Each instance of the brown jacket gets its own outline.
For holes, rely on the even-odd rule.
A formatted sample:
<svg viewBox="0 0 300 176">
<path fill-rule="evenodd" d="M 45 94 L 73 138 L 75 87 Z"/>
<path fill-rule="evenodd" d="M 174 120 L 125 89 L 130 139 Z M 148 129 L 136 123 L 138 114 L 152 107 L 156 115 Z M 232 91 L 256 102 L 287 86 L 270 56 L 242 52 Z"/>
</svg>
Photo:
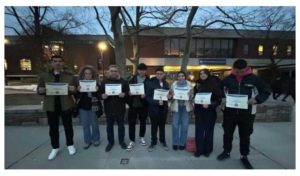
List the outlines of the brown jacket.
<svg viewBox="0 0 300 176">
<path fill-rule="evenodd" d="M 61 104 L 63 112 L 64 111 L 71 109 L 74 105 L 74 100 L 73 96 L 70 91 L 68 94 L 69 95 L 64 95 L 60 96 Z M 38 79 L 38 83 L 37 92 L 39 88 L 40 87 L 45 87 L 45 83 L 50 82 L 54 82 L 54 76 L 53 71 L 48 71 L 50 72 L 47 72 L 40 74 Z M 76 80 L 72 73 L 63 71 L 63 72 L 60 73 L 60 83 L 68 83 L 70 87 L 71 86 L 76 86 Z M 45 94 L 40 94 L 38 91 L 38 94 L 43 95 L 44 95 L 44 99 L 43 108 L 45 111 L 55 111 L 54 98 L 55 100 L 54 96 L 48 96 Z"/>
</svg>

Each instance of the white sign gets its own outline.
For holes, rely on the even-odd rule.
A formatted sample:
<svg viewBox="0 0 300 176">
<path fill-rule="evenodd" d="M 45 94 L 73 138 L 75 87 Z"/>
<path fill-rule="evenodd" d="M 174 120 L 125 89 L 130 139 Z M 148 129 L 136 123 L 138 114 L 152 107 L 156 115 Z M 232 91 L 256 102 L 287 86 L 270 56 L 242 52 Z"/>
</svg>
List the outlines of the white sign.
<svg viewBox="0 0 300 176">
<path fill-rule="evenodd" d="M 196 93 L 195 100 L 194 98 L 195 104 L 203 104 L 210 105 L 211 103 L 211 97 L 212 93 L 211 92 L 209 93 Z"/>
<path fill-rule="evenodd" d="M 105 95 L 106 93 L 109 97 L 110 96 L 118 95 L 123 91 L 121 90 L 122 88 L 121 84 L 105 84 Z"/>
<path fill-rule="evenodd" d="M 130 93 L 133 95 L 141 95 L 145 94 L 144 87 L 144 83 L 138 83 L 136 84 L 129 84 L 130 89 Z"/>
<path fill-rule="evenodd" d="M 50 95 L 48 96 L 55 95 L 68 95 L 68 83 L 46 83 L 46 95 Z"/>
<path fill-rule="evenodd" d="M 80 80 L 79 82 L 80 88 L 80 92 L 94 92 L 98 91 L 96 89 L 96 80 Z"/>
<path fill-rule="evenodd" d="M 248 95 L 234 94 L 227 94 L 226 97 L 226 107 L 240 109 L 248 109 Z"/>
<path fill-rule="evenodd" d="M 168 90 L 160 89 L 155 89 L 154 91 L 154 95 L 153 99 L 155 100 L 159 100 L 166 101 L 168 100 L 167 94 L 168 96 L 169 91 Z"/>
<path fill-rule="evenodd" d="M 175 87 L 174 90 L 174 97 L 172 98 L 179 100 L 189 100 L 189 96 L 188 92 L 189 94 L 189 89 L 187 88 L 181 88 Z"/>
</svg>

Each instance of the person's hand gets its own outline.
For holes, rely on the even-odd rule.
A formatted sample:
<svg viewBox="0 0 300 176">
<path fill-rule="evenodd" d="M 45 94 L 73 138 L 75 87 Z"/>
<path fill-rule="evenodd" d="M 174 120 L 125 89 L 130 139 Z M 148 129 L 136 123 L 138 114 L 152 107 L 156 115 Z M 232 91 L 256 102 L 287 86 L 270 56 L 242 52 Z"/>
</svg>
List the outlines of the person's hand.
<svg viewBox="0 0 300 176">
<path fill-rule="evenodd" d="M 141 97 L 143 99 L 147 96 L 144 94 L 142 94 Z"/>
<path fill-rule="evenodd" d="M 80 93 L 81 87 L 82 86 L 79 86 L 78 85 L 77 89 Z"/>
<path fill-rule="evenodd" d="M 125 96 L 125 92 L 124 94 L 123 92 L 119 94 L 120 99 L 121 98 L 124 98 Z"/>
<path fill-rule="evenodd" d="M 99 89 L 98 85 L 97 87 L 96 85 L 96 91 L 100 90 Z"/>
<path fill-rule="evenodd" d="M 45 87 L 40 87 L 39 86 L 38 91 L 40 94 L 46 93 L 46 91 Z"/>
<path fill-rule="evenodd" d="M 174 96 L 174 92 L 171 90 L 170 90 L 167 96 L 168 99 L 172 98 Z"/>
<path fill-rule="evenodd" d="M 203 104 L 202 107 L 206 109 L 209 107 L 207 104 Z"/>
<path fill-rule="evenodd" d="M 252 98 L 248 100 L 248 104 L 253 105 L 253 104 L 257 104 L 257 102 L 255 98 Z"/>
<path fill-rule="evenodd" d="M 161 100 L 159 100 L 159 105 L 163 105 L 163 101 Z"/>
<path fill-rule="evenodd" d="M 132 93 L 129 91 L 128 95 L 131 96 L 132 96 Z"/>
<path fill-rule="evenodd" d="M 69 86 L 69 91 L 74 92 L 75 92 L 75 86 Z"/>
<path fill-rule="evenodd" d="M 107 94 L 102 94 L 102 99 L 107 99 L 108 98 Z"/>
</svg>

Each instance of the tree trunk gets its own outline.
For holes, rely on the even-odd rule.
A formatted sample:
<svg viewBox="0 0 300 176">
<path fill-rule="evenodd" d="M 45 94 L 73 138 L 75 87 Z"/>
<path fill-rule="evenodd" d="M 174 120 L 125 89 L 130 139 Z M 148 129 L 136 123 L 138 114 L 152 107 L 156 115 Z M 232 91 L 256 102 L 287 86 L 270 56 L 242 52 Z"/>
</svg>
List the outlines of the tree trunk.
<svg viewBox="0 0 300 176">
<path fill-rule="evenodd" d="M 185 72 L 187 71 L 187 67 L 190 55 L 190 50 L 191 36 L 192 38 L 191 31 L 191 27 L 193 19 L 197 11 L 198 7 L 199 6 L 193 6 L 188 17 L 187 23 L 186 26 L 186 40 L 184 54 L 181 65 L 181 70 Z"/>
<path fill-rule="evenodd" d="M 114 53 L 115 51 L 116 65 L 118 66 L 121 77 L 125 78 L 126 80 L 129 75 L 128 74 L 128 73 L 126 65 L 126 55 L 124 45 L 124 39 L 122 35 L 122 21 L 120 17 L 119 16 L 120 10 L 121 12 L 121 7 L 110 6 L 109 8 L 111 16 L 112 28 L 111 30 L 113 33 L 115 44 L 115 48 Z"/>
</svg>

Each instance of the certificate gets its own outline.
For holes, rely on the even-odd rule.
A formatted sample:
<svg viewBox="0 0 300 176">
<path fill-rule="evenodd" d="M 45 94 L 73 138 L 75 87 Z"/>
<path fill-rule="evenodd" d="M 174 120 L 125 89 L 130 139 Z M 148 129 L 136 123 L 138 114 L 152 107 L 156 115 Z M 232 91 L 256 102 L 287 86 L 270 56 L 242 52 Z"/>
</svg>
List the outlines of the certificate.
<svg viewBox="0 0 300 176">
<path fill-rule="evenodd" d="M 121 84 L 105 84 L 105 95 L 106 93 L 109 97 L 110 96 L 118 95 L 123 91 L 121 90 L 122 88 Z"/>
<path fill-rule="evenodd" d="M 181 88 L 175 87 L 174 90 L 174 96 L 173 98 L 177 100 L 189 100 L 189 94 L 188 96 L 189 90 L 188 88 Z"/>
<path fill-rule="evenodd" d="M 96 80 L 81 80 L 80 79 L 79 84 L 81 88 L 80 87 L 80 92 L 94 92 L 98 91 L 96 89 Z"/>
<path fill-rule="evenodd" d="M 133 95 L 141 95 L 145 94 L 144 87 L 144 83 L 139 83 L 135 84 L 131 84 L 129 85 L 130 89 L 130 93 Z"/>
<path fill-rule="evenodd" d="M 194 100 L 195 104 L 205 104 L 210 105 L 211 103 L 211 97 L 212 93 L 211 92 L 209 93 L 197 93 Z"/>
<path fill-rule="evenodd" d="M 248 95 L 234 94 L 227 94 L 226 97 L 226 107 L 240 109 L 248 109 Z"/>
<path fill-rule="evenodd" d="M 168 90 L 160 89 L 156 89 L 155 88 L 154 93 L 153 99 L 156 100 L 160 100 L 167 101 L 168 100 L 167 96 L 169 92 Z"/>
<path fill-rule="evenodd" d="M 46 95 L 50 95 L 48 96 L 55 95 L 68 95 L 68 83 L 46 83 Z"/>
</svg>

